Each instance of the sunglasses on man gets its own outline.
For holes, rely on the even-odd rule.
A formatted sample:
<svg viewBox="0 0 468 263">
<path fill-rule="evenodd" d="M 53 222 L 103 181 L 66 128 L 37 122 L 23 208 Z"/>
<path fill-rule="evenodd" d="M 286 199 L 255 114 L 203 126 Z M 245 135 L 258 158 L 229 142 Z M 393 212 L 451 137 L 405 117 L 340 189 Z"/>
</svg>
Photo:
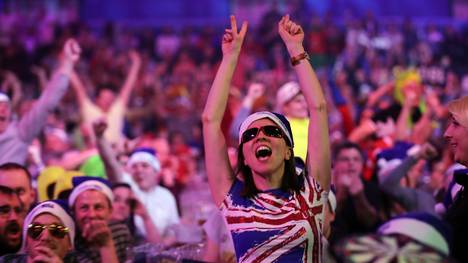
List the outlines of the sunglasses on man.
<svg viewBox="0 0 468 263">
<path fill-rule="evenodd" d="M 279 138 L 283 138 L 283 134 L 280 128 L 276 126 L 272 125 L 267 125 L 258 128 L 258 127 L 247 129 L 242 135 L 242 143 L 245 143 L 255 138 L 259 133 L 261 130 L 266 136 L 270 137 Z"/>
<path fill-rule="evenodd" d="M 47 228 L 50 234 L 54 237 L 61 239 L 63 238 L 68 234 L 69 230 L 68 228 L 62 225 L 58 224 L 52 224 L 46 225 L 34 223 L 28 225 L 28 229 L 27 232 L 28 236 L 35 240 L 37 240 L 40 236 L 43 231 Z"/>
</svg>

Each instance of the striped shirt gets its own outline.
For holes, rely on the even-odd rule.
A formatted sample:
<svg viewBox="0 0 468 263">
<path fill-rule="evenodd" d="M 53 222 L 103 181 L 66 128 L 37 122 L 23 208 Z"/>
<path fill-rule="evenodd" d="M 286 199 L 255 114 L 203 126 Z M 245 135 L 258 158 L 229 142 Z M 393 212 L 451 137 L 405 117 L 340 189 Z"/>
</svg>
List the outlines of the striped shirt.
<svg viewBox="0 0 468 263">
<path fill-rule="evenodd" d="M 111 232 L 115 248 L 119 262 L 125 262 L 127 259 L 127 249 L 132 245 L 132 239 L 129 231 L 126 225 L 121 223 L 115 222 L 110 222 L 108 226 Z M 99 250 L 93 247 L 89 247 L 81 236 L 82 235 L 77 235 L 77 238 L 75 240 L 75 253 L 79 263 L 103 262 L 100 256 Z"/>
<path fill-rule="evenodd" d="M 321 238 L 324 209 L 323 205 L 327 197 L 314 179 L 301 175 L 302 186 L 299 193 L 292 193 L 277 189 L 269 190 L 258 194 L 253 198 L 242 197 L 243 182 L 236 179 L 221 207 L 222 212 L 226 220 L 228 228 L 231 233 L 235 247 L 237 260 L 243 262 L 321 262 L 322 248 Z"/>
</svg>

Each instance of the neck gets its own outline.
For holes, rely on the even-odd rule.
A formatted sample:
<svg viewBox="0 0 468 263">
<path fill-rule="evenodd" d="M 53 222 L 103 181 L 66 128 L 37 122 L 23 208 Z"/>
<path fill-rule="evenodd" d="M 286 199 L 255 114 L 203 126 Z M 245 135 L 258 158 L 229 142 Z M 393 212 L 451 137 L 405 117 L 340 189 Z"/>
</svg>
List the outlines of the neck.
<svg viewBox="0 0 468 263">
<path fill-rule="evenodd" d="M 284 164 L 283 166 L 282 164 L 281 169 L 277 169 L 277 171 L 271 174 L 262 174 L 256 173 L 252 171 L 253 175 L 253 179 L 256 187 L 258 190 L 263 191 L 280 188 L 281 186 L 283 176 L 284 172 Z"/>
</svg>

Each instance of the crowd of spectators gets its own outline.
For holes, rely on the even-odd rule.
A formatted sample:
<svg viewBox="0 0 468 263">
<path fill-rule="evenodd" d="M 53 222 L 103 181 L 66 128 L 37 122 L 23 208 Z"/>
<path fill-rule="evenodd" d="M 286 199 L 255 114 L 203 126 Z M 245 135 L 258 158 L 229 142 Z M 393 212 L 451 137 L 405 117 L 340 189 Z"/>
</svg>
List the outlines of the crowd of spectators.
<svg viewBox="0 0 468 263">
<path fill-rule="evenodd" d="M 201 27 L 131 27 L 110 23 L 96 29 L 80 19 L 74 7 L 64 7 L 53 14 L 42 9 L 20 10 L 3 9 L 0 15 L 0 163 L 0 185 L 10 187 L 19 197 L 19 203 L 8 189 L 0 188 L 0 202 L 8 202 L 13 211 L 0 211 L 0 217 L 10 216 L 1 227 L 2 255 L 19 250 L 23 219 L 35 203 L 60 198 L 76 191 L 80 176 L 85 175 L 114 184 L 105 189 L 102 204 L 89 204 L 94 209 L 104 209 L 99 220 L 119 221 L 128 224 L 129 234 L 113 224 L 101 232 L 118 232 L 126 238 L 114 238 L 114 243 L 134 242 L 140 244 L 147 242 L 167 248 L 186 243 L 202 243 L 208 239 L 212 243 L 207 247 L 221 251 L 205 255 L 212 261 L 234 261 L 223 226 L 219 226 L 219 215 L 209 196 L 203 162 L 204 155 L 201 126 L 201 113 L 221 57 L 220 46 L 224 24 Z M 452 183 L 452 172 L 463 167 L 455 162 L 444 142 L 443 134 L 450 115 L 445 105 L 450 101 L 468 94 L 468 37 L 466 25 L 429 23 L 417 26 L 409 19 L 386 21 L 370 16 L 358 17 L 337 23 L 329 17 L 297 15 L 305 31 L 305 48 L 326 95 L 333 157 L 332 188 L 336 195 L 329 245 L 340 247 L 340 241 L 351 235 L 374 233 L 383 222 L 406 212 L 424 212 L 442 218 L 461 185 Z M 264 13 L 259 23 L 246 38 L 233 79 L 222 127 L 232 151 L 231 162 L 235 162 L 238 126 L 250 112 L 264 109 L 282 112 L 288 117 L 301 119 L 301 104 L 288 56 L 276 31 L 276 24 L 283 14 L 273 8 Z M 77 249 L 79 261 L 100 259 L 78 243 L 71 242 L 67 250 Z M 105 249 L 115 235 L 102 234 L 98 242 L 88 241 L 101 248 L 101 256 L 107 256 Z M 82 240 L 92 236 L 86 222 L 77 221 L 77 230 Z M 296 145 L 305 146 L 307 139 L 294 134 Z M 127 260 L 126 251 L 117 251 L 118 260 Z M 61 225 L 67 226 L 69 219 L 60 212 Z M 52 225 L 42 227 L 54 235 Z M 77 205 L 69 202 L 77 217 Z M 44 219 L 33 209 L 34 218 Z M 40 256 L 50 255 L 51 251 L 42 251 Z M 217 225 L 211 232 L 206 224 Z M 17 123 L 13 132 L 9 122 Z M 303 127 L 299 121 L 295 132 Z M 126 240 L 131 233 L 135 241 Z"/>
</svg>

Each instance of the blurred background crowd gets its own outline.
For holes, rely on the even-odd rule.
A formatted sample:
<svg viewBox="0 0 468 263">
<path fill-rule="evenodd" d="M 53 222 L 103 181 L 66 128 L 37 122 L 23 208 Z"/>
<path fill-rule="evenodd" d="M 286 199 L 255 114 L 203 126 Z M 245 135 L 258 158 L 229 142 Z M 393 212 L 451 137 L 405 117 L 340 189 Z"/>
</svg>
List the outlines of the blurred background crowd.
<svg viewBox="0 0 468 263">
<path fill-rule="evenodd" d="M 113 220 L 128 222 L 128 218 L 151 216 L 158 238 L 140 238 L 139 249 L 160 251 L 176 250 L 198 260 L 212 256 L 204 252 L 210 240 L 216 251 L 221 251 L 213 261 L 235 260 L 226 240 L 225 230 L 211 231 L 220 220 L 210 196 L 203 167 L 203 143 L 201 133 L 201 112 L 221 57 L 220 42 L 229 16 L 220 17 L 211 14 L 213 7 L 207 7 L 205 20 L 183 18 L 184 14 L 167 21 L 132 18 L 113 19 L 109 15 L 113 9 L 116 17 L 125 9 L 143 9 L 145 1 L 118 1 L 120 8 L 110 7 L 114 1 L 93 4 L 89 1 L 4 1 L 0 2 L 0 90 L 7 98 L 0 97 L 0 103 L 7 101 L 11 104 L 11 118 L 20 122 L 27 118 L 43 91 L 49 87 L 65 41 L 73 37 L 81 48 L 81 56 L 70 76 L 69 88 L 48 115 L 29 145 L 26 158 L 0 159 L 2 164 L 14 161 L 25 166 L 31 175 L 31 190 L 37 192 L 34 202 L 56 199 L 73 190 L 73 178 L 84 175 L 108 179 L 113 185 Z M 443 215 L 459 187 L 451 182 L 453 171 L 464 167 L 454 162 L 442 136 L 448 121 L 447 102 L 468 94 L 468 27 L 455 5 L 460 4 L 459 9 L 468 8 L 467 1 L 437 1 L 425 3 L 424 10 L 450 10 L 442 15 L 430 11 L 411 18 L 411 4 L 401 4 L 405 11 L 387 16 L 370 12 L 359 0 L 353 9 L 348 2 L 336 1 L 325 10 L 315 10 L 308 1 L 228 1 L 224 4 L 203 1 L 251 23 L 234 77 L 223 127 L 226 137 L 232 139 L 232 163 L 235 163 L 238 124 L 243 113 L 265 109 L 283 111 L 286 116 L 300 114 L 303 105 L 293 100 L 298 92 L 291 84 L 295 81 L 287 54 L 277 33 L 277 23 L 283 14 L 288 13 L 305 28 L 305 47 L 327 97 L 331 141 L 334 151 L 333 174 L 336 199 L 332 211 L 331 244 L 354 234 L 372 233 L 385 221 L 404 212 L 427 212 L 437 217 Z M 135 184 L 127 183 L 124 175 L 140 176 Z M 148 190 L 157 186 L 165 190 L 163 197 Z M 130 230 L 141 229 L 142 222 L 130 222 Z M 158 6 L 171 10 L 169 1 L 162 1 Z M 9 118 L 0 110 L 0 124 Z M 163 201 L 149 200 L 153 194 Z M 201 6 L 192 11 L 204 14 Z M 107 10 L 100 19 L 98 10 Z M 143 246 L 148 241 L 155 246 Z"/>
</svg>

